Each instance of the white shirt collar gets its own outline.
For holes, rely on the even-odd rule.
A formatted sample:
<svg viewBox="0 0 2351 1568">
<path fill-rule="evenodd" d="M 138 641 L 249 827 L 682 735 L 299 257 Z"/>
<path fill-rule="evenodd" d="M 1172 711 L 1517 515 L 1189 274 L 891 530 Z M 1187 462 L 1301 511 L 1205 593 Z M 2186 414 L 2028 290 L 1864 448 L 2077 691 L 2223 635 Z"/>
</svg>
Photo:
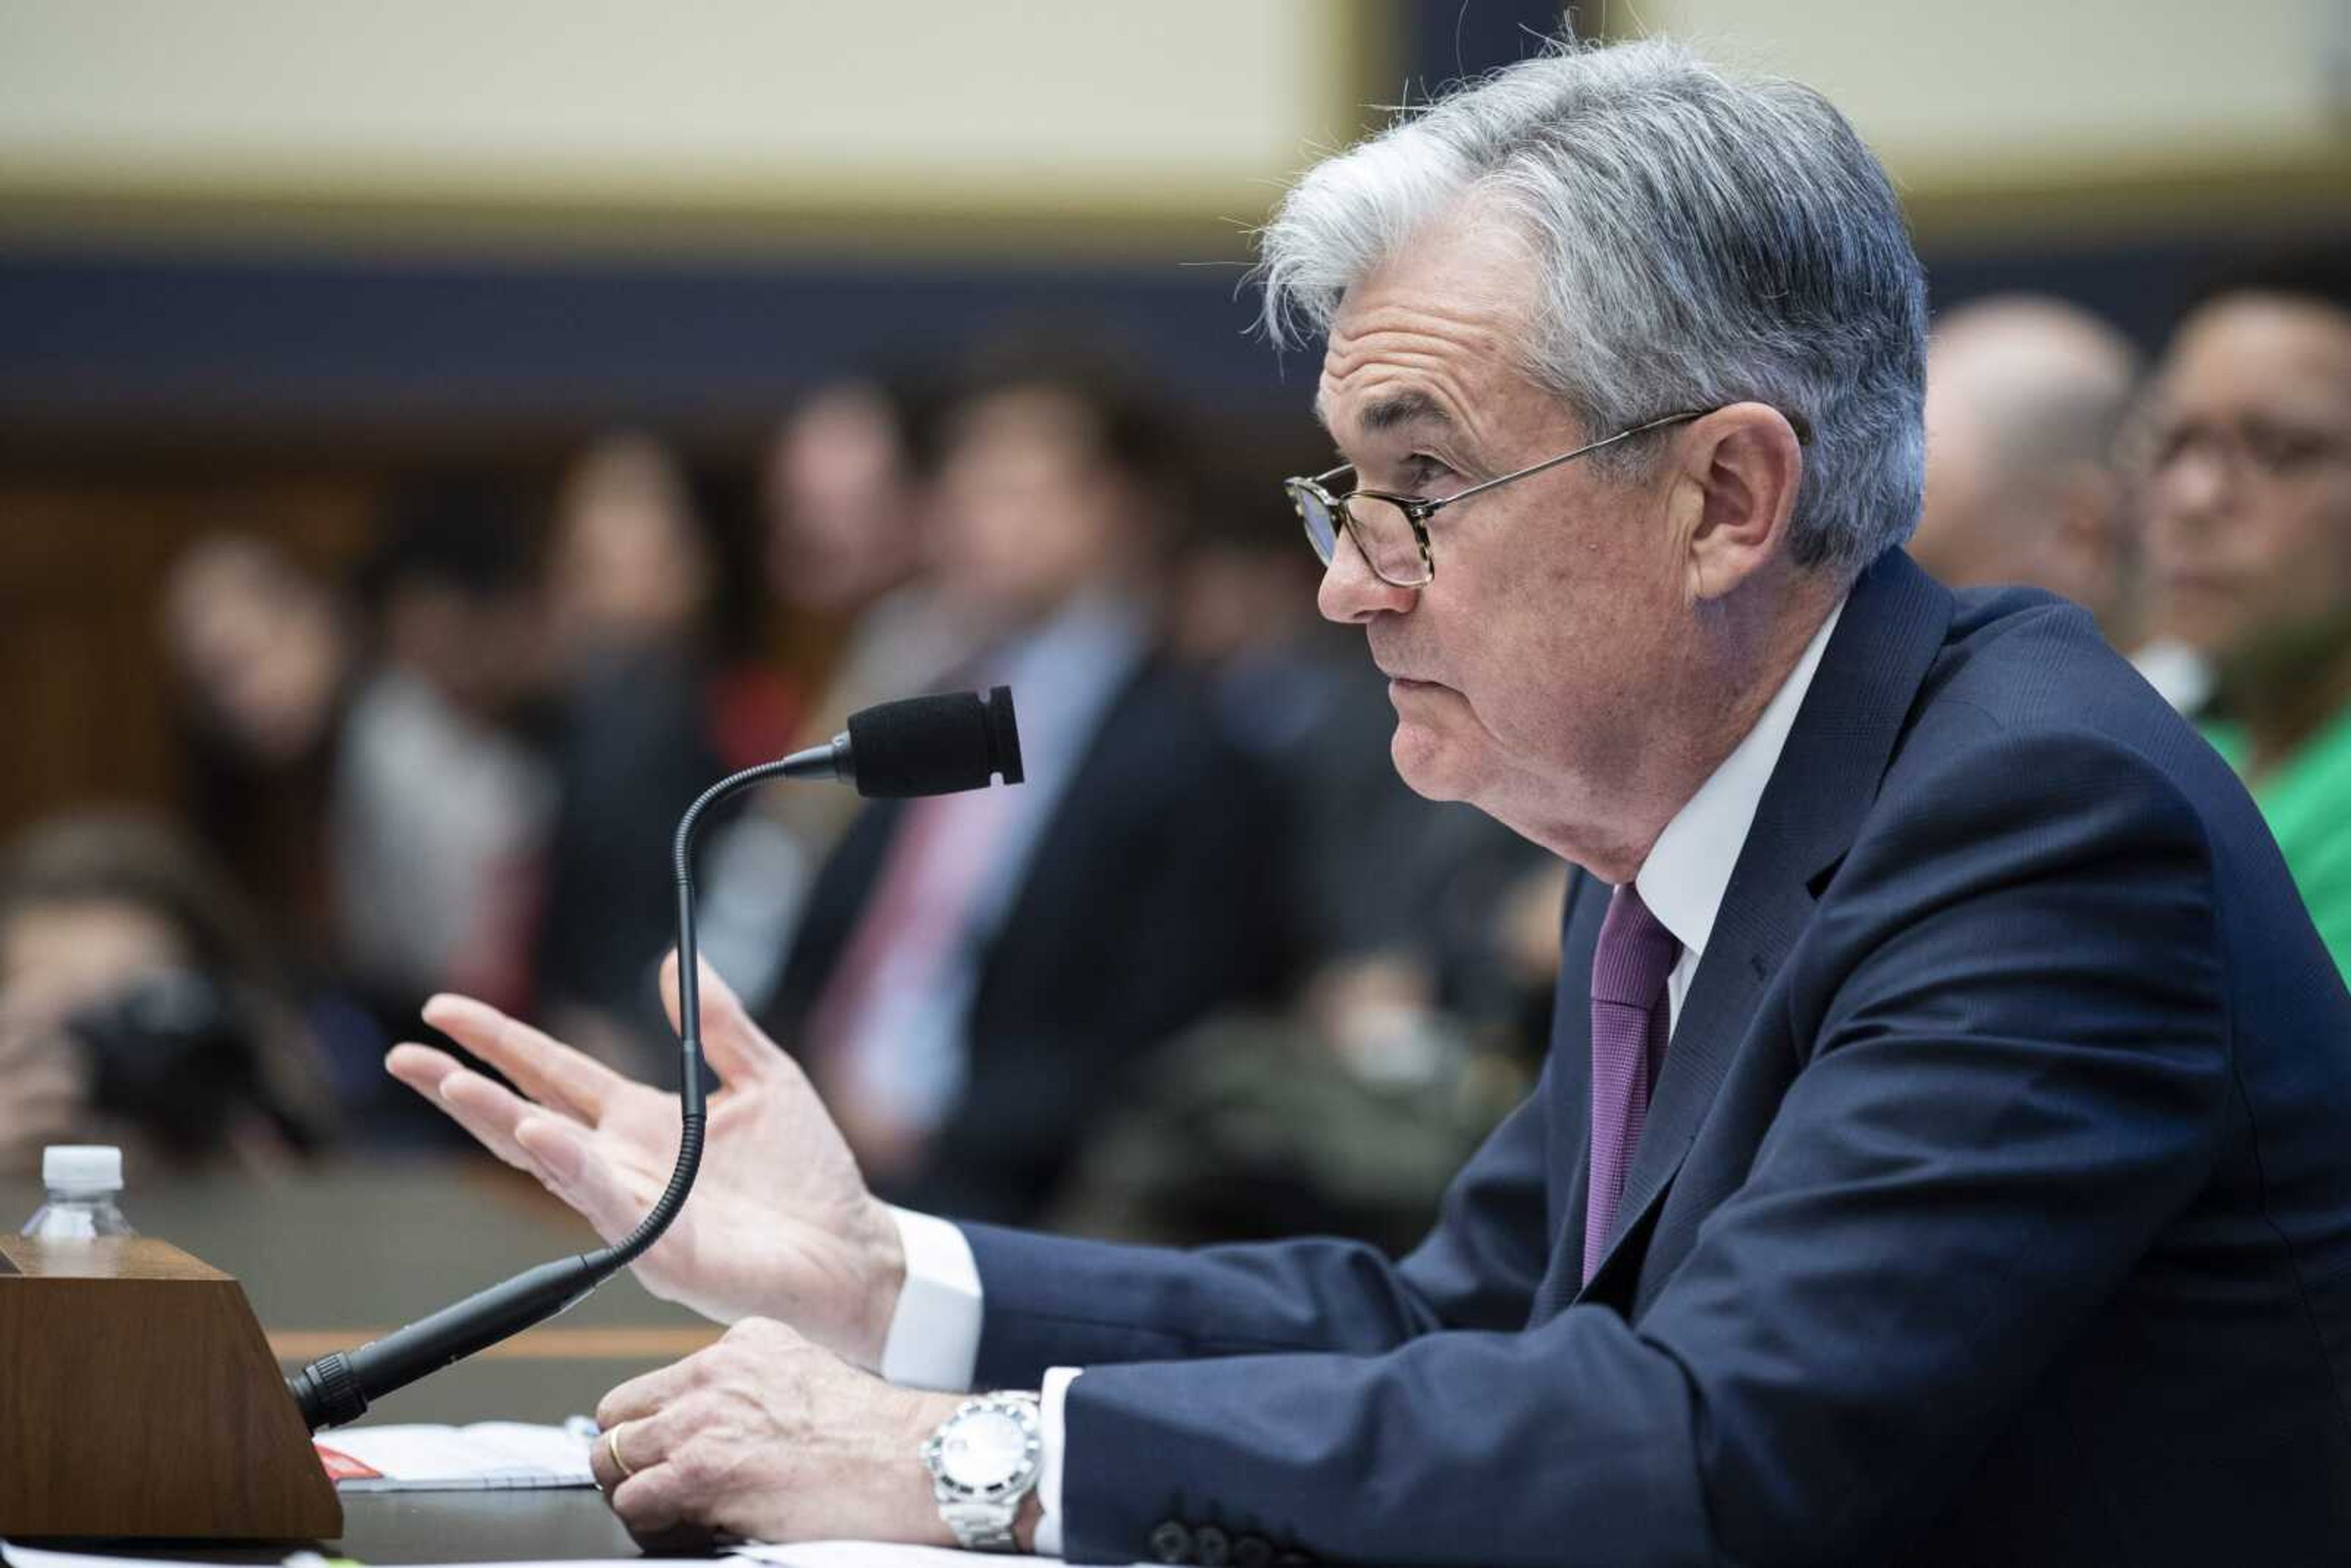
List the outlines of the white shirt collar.
<svg viewBox="0 0 2351 1568">
<path fill-rule="evenodd" d="M 1635 879 L 1643 902 L 1684 947 L 1687 964 L 1705 950 L 1730 878 L 1766 788 L 1844 605 L 1841 599 L 1811 639 L 1799 660 L 1745 737 L 1667 825 Z"/>
</svg>

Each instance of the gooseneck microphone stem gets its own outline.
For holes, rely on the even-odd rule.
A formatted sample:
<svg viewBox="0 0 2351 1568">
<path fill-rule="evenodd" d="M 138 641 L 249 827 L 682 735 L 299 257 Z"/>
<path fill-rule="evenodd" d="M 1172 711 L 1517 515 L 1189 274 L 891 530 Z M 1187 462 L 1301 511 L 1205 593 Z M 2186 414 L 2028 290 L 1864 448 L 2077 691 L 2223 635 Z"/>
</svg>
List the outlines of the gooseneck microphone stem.
<svg viewBox="0 0 2351 1568">
<path fill-rule="evenodd" d="M 930 795 L 986 787 L 992 776 L 1016 785 L 1023 776 L 1010 692 L 997 686 L 984 699 L 970 692 L 906 699 L 860 711 L 833 741 L 732 774 L 706 789 L 681 817 L 672 850 L 677 894 L 681 1134 L 678 1155 L 667 1186 L 642 1224 L 617 1244 L 536 1267 L 357 1349 L 331 1354 L 307 1366 L 287 1383 L 310 1430 L 349 1423 L 366 1411 L 372 1401 L 565 1311 L 653 1246 L 682 1207 L 697 1175 L 706 1128 L 692 862 L 694 842 L 708 809 L 744 789 L 776 778 L 847 782 L 870 798 Z"/>
<path fill-rule="evenodd" d="M 778 777 L 853 780 L 845 735 L 830 743 L 733 774 L 706 789 L 683 815 L 672 849 L 677 893 L 682 1125 L 678 1155 L 666 1188 L 637 1229 L 618 1243 L 528 1270 L 356 1350 L 329 1354 L 287 1381 L 310 1431 L 347 1424 L 364 1413 L 372 1401 L 562 1312 L 643 1254 L 657 1241 L 683 1206 L 698 1170 L 705 1132 L 704 1055 L 701 1035 L 691 855 L 707 810 L 745 789 Z"/>
</svg>

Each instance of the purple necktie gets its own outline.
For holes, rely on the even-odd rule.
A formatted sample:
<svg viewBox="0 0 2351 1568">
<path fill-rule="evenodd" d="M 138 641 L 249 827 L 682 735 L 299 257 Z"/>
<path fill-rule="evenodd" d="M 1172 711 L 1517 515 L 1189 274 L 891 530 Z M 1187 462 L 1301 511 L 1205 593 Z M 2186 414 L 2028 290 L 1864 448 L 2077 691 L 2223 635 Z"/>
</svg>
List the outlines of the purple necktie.
<svg viewBox="0 0 2351 1568">
<path fill-rule="evenodd" d="M 1626 1174 L 1645 1125 L 1654 1063 L 1662 1057 L 1670 1021 L 1666 981 L 1681 951 L 1678 941 L 1654 917 L 1630 882 L 1615 888 L 1598 938 L 1591 980 L 1592 1052 L 1590 1176 L 1583 1241 L 1583 1279 L 1587 1284 L 1598 1270 L 1614 1223 Z"/>
</svg>

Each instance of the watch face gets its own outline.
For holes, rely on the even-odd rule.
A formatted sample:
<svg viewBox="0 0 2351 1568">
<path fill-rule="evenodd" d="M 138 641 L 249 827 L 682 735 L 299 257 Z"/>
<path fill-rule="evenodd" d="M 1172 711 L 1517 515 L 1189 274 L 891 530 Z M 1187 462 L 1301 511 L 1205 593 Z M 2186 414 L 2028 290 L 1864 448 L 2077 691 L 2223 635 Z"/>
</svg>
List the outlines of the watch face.
<svg viewBox="0 0 2351 1568">
<path fill-rule="evenodd" d="M 942 1467 L 946 1476 L 958 1486 L 984 1492 L 1004 1486 L 1020 1473 L 1029 1459 L 1029 1438 L 1022 1426 L 1010 1416 L 995 1410 L 983 1410 L 956 1420 L 943 1436 L 941 1449 Z"/>
</svg>

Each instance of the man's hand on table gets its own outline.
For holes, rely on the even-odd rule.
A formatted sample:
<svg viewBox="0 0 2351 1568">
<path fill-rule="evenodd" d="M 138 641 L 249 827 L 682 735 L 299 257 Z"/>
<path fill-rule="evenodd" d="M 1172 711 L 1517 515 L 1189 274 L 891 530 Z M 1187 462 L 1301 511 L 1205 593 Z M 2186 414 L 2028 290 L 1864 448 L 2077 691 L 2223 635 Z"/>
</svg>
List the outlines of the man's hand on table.
<svg viewBox="0 0 2351 1568">
<path fill-rule="evenodd" d="M 904 1275 L 904 1253 L 889 1210 L 870 1194 L 849 1150 L 799 1066 L 757 1028 L 729 988 L 705 965 L 700 980 L 705 1054 L 722 1086 L 709 1097 L 705 1151 L 690 1203 L 633 1270 L 651 1291 L 726 1322 L 758 1314 L 789 1322 L 812 1341 L 862 1367 L 878 1368 Z M 636 1083 L 527 1024 L 474 999 L 444 995 L 426 1004 L 425 1019 L 508 1077 L 518 1094 L 427 1045 L 399 1044 L 386 1061 L 392 1074 L 436 1104 L 500 1158 L 534 1176 L 611 1241 L 630 1233 L 651 1209 L 670 1177 L 679 1143 L 678 1097 Z M 664 968 L 663 986 L 674 1025 L 677 1007 L 674 956 Z"/>
<path fill-rule="evenodd" d="M 961 1404 L 961 1396 L 902 1390 L 861 1372 L 778 1322 L 751 1318 L 735 1325 L 720 1343 L 677 1364 L 616 1387 L 601 1403 L 596 1416 L 606 1436 L 593 1445 L 591 1465 L 617 1515 L 640 1540 L 690 1527 L 770 1543 L 840 1538 L 955 1546 L 933 1497 L 931 1477 L 917 1455 L 922 1441 Z M 1036 1507 L 1033 1497 L 1019 1529 L 1024 1545 L 1034 1539 Z"/>
</svg>

